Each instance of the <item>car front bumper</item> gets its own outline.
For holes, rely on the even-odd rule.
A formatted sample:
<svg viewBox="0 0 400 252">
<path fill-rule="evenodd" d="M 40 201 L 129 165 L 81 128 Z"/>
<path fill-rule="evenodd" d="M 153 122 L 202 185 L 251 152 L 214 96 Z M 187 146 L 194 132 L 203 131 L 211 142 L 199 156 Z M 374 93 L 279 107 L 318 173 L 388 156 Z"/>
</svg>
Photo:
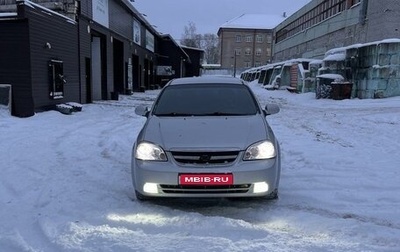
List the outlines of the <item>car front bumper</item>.
<svg viewBox="0 0 400 252">
<path fill-rule="evenodd" d="M 246 161 L 238 160 L 228 165 L 182 165 L 170 160 L 166 162 L 144 161 L 132 159 L 132 176 L 133 184 L 137 193 L 147 197 L 239 197 L 259 197 L 271 195 L 277 191 L 279 185 L 280 173 L 280 166 L 279 158 L 264 160 Z M 179 176 L 182 174 L 212 174 L 232 174 L 234 182 L 230 185 L 183 185 L 179 183 Z"/>
</svg>

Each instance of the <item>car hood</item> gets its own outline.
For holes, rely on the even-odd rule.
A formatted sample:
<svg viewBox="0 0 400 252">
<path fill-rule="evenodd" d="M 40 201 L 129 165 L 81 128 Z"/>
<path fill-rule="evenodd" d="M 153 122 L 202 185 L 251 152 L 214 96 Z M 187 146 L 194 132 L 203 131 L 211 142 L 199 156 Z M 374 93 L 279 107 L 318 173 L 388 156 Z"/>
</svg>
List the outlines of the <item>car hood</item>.
<svg viewBox="0 0 400 252">
<path fill-rule="evenodd" d="M 158 117 L 154 116 L 150 118 L 146 124 L 142 140 L 148 141 L 159 144 L 167 151 L 176 150 L 216 149 L 245 150 L 249 145 L 258 141 L 268 139 L 267 126 L 265 120 L 260 114 L 249 116 L 233 116 L 229 117 L 223 116 L 215 117 Z"/>
</svg>

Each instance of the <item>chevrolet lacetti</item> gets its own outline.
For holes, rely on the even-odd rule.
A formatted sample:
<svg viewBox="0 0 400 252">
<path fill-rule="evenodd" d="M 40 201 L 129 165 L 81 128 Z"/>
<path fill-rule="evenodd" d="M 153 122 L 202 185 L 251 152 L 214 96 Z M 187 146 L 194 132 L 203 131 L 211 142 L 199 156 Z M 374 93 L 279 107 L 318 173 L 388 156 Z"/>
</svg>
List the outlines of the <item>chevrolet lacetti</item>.
<svg viewBox="0 0 400 252">
<path fill-rule="evenodd" d="M 160 92 L 150 109 L 140 106 L 135 109 L 136 114 L 148 117 L 133 146 L 131 167 L 133 184 L 137 199 L 141 200 L 162 197 L 263 197 L 274 199 L 278 197 L 278 189 L 281 169 L 280 150 L 278 142 L 266 119 L 267 115 L 278 113 L 280 108 L 274 104 L 269 104 L 263 109 L 250 88 L 239 79 L 231 77 L 192 77 L 171 80 Z"/>
</svg>

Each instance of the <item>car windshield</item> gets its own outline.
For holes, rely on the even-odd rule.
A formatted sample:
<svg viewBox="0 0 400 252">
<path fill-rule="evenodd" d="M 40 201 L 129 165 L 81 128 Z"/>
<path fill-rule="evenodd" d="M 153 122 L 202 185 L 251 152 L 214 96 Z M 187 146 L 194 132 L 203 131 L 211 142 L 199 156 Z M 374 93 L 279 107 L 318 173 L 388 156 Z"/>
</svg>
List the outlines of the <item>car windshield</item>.
<svg viewBox="0 0 400 252">
<path fill-rule="evenodd" d="M 255 98 L 247 87 L 243 85 L 216 84 L 204 85 L 190 84 L 192 85 L 173 85 L 165 87 L 155 104 L 153 114 L 159 116 L 222 116 L 229 115 L 234 116 L 253 115 L 259 112 L 259 110 Z"/>
</svg>

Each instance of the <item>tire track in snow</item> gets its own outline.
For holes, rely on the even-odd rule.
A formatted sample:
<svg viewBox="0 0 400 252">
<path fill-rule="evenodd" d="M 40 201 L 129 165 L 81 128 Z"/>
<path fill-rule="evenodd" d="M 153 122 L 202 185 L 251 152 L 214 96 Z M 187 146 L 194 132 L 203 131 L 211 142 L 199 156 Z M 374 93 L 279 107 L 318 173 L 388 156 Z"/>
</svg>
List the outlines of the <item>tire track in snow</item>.
<svg viewBox="0 0 400 252">
<path fill-rule="evenodd" d="M 355 220 L 359 222 L 372 224 L 378 226 L 400 230 L 400 223 L 393 223 L 387 220 L 372 217 L 364 216 L 357 214 L 348 212 L 344 213 L 337 212 L 326 209 L 319 208 L 311 206 L 295 204 L 283 204 L 278 207 L 283 207 L 295 211 L 300 211 L 315 214 L 320 216 L 334 219 Z"/>
<path fill-rule="evenodd" d="M 201 237 L 206 238 L 209 236 L 219 239 L 229 240 L 237 233 L 237 239 L 245 243 L 251 243 L 256 247 L 261 246 L 271 248 L 266 250 L 268 251 L 279 244 L 285 244 L 283 251 L 287 251 L 288 247 L 296 251 L 309 251 L 311 247 L 316 248 L 335 247 L 337 251 L 361 251 L 356 249 L 357 245 L 349 240 L 342 240 L 338 234 L 332 235 L 328 232 L 323 232 L 313 229 L 303 229 L 301 223 L 293 223 L 285 222 L 282 213 L 287 213 L 293 211 L 287 208 L 282 208 L 278 201 L 274 201 L 258 199 L 232 200 L 228 199 L 204 200 L 181 201 L 181 200 L 158 200 L 155 205 L 150 203 L 145 203 L 149 210 L 144 213 L 152 215 L 152 211 L 160 211 L 171 223 L 171 219 L 175 219 L 176 224 L 170 223 L 167 225 L 170 233 L 181 232 L 190 235 L 196 232 L 196 237 Z M 213 232 L 215 224 L 218 223 L 218 229 L 216 233 Z M 225 236 L 222 230 L 226 230 L 229 235 Z M 142 230 L 146 231 L 148 227 L 144 225 Z M 165 216 L 166 211 L 171 213 Z M 284 209 L 288 209 L 290 211 L 283 211 Z M 185 226 L 181 226 L 183 222 Z"/>
<path fill-rule="evenodd" d="M 382 116 L 387 109 L 391 115 L 393 112 L 393 108 L 378 108 L 366 111 L 362 108 L 346 109 L 345 107 L 342 109 L 321 109 L 293 106 L 284 98 L 270 98 L 271 101 L 280 105 L 282 112 L 268 120 L 277 123 L 273 125 L 274 130 L 279 131 L 279 127 L 283 126 L 289 129 L 301 130 L 312 137 L 317 141 L 332 144 L 337 144 L 344 148 L 354 148 L 353 143 L 347 139 L 342 139 L 340 134 L 331 135 L 331 132 L 324 132 L 324 128 L 321 124 L 317 119 L 325 122 L 331 125 L 337 125 L 337 128 L 345 132 L 356 133 L 363 135 L 373 135 L 377 133 L 368 128 L 363 126 L 362 121 L 365 120 L 369 121 L 375 120 L 377 124 L 385 124 L 393 127 L 387 133 L 391 136 L 390 132 L 399 133 L 400 131 L 396 126 L 398 120 L 395 118 L 383 120 L 377 119 L 370 119 L 370 117 L 374 118 L 374 115 Z M 385 219 L 366 216 L 357 214 L 350 211 L 346 212 L 333 211 L 312 206 L 302 205 L 294 203 L 286 203 L 282 205 L 278 204 L 277 206 L 286 208 L 290 210 L 305 212 L 333 219 L 354 220 L 360 223 L 364 223 L 397 230 L 400 230 L 400 223 L 396 223 Z M 283 151 L 283 155 L 285 159 L 290 159 L 290 164 L 295 163 L 300 167 L 310 167 L 309 162 L 301 150 L 286 150 L 286 144 L 281 144 Z M 314 110 L 315 117 L 307 121 L 307 124 L 298 124 L 298 122 L 304 121 L 301 110 Z M 392 146 L 398 150 L 399 146 L 398 139 L 393 138 L 394 145 Z M 347 118 L 360 118 L 353 121 L 359 124 L 354 124 L 352 120 L 347 120 Z M 322 126 L 317 130 L 316 125 Z M 327 128 L 335 128 L 331 126 Z M 386 137 L 385 133 L 382 137 Z M 279 138 L 279 133 L 276 133 Z M 361 132 L 354 132 L 356 130 Z"/>
</svg>

